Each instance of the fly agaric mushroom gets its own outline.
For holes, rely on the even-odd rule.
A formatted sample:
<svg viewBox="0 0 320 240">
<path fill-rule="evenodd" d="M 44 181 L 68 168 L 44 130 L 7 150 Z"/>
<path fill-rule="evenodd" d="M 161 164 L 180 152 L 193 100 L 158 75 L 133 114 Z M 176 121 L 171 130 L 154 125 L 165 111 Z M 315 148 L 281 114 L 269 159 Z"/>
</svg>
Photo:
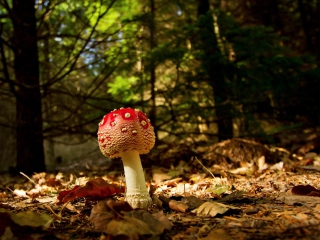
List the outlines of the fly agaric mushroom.
<svg viewBox="0 0 320 240">
<path fill-rule="evenodd" d="M 104 155 L 111 158 L 121 157 L 123 162 L 126 182 L 126 195 L 125 200 L 134 208 L 147 208 L 152 201 L 146 187 L 146 184 L 139 154 L 146 154 L 151 150 L 155 143 L 155 133 L 150 121 L 144 113 L 137 109 L 125 108 L 121 108 L 118 110 L 114 110 L 103 117 L 103 118 L 99 124 L 98 135 L 99 148 Z"/>
</svg>

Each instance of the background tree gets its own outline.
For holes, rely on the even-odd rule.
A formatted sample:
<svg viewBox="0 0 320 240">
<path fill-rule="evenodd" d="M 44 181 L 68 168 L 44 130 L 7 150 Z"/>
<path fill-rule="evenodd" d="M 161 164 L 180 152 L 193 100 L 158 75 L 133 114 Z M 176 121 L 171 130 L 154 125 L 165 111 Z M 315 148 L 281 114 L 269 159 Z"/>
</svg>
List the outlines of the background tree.
<svg viewBox="0 0 320 240">
<path fill-rule="evenodd" d="M 12 90 L 16 98 L 16 115 L 17 133 L 16 137 L 17 147 L 17 167 L 19 171 L 25 171 L 25 173 L 45 171 L 45 167 L 42 128 L 42 121 L 41 100 L 39 74 L 39 66 L 37 42 L 37 35 L 35 9 L 34 6 L 35 2 L 32 0 L 23 1 L 19 0 L 12 1 L 12 9 L 8 12 L 11 18 L 14 31 L 13 32 L 12 47 L 14 54 L 15 85 L 12 81 L 8 75 L 6 80 L 13 86 Z"/>
<path fill-rule="evenodd" d="M 23 70 L 38 74 L 38 83 L 20 83 L 15 73 L 16 65 L 15 39 L 16 33 L 12 25 L 22 23 L 13 18 L 14 6 L 8 0 L 0 0 L 0 19 L 1 25 L 0 106 L 2 110 L 0 117 L 0 144 L 6 149 L 0 151 L 2 166 L 9 166 L 20 150 L 10 147 L 19 140 L 11 133 L 23 123 L 19 120 L 32 98 L 21 102 L 21 107 L 15 111 L 19 91 L 26 93 L 37 91 L 40 96 L 32 92 L 32 97 L 42 100 L 40 105 L 31 111 L 41 111 L 42 125 L 39 117 L 34 117 L 41 126 L 38 137 L 44 139 L 46 162 L 49 167 L 57 159 L 70 160 L 98 154 L 96 140 L 97 123 L 106 112 L 122 106 L 139 108 L 148 113 L 157 131 L 159 143 L 207 144 L 231 137 L 249 137 L 275 144 L 277 134 L 291 130 L 316 129 L 319 125 L 319 106 L 314 104 L 319 88 L 320 77 L 317 45 L 319 30 L 317 15 L 319 11 L 319 1 L 304 1 L 274 0 L 263 3 L 255 0 L 245 1 L 208 1 L 116 0 L 84 1 L 80 3 L 74 0 L 47 0 L 34 2 L 35 38 L 38 56 L 29 55 L 38 61 L 38 69 L 29 67 Z M 33 167 L 27 171 L 41 171 Z M 17 41 L 24 47 L 22 38 Z M 34 61 L 27 61 L 28 66 Z"/>
</svg>

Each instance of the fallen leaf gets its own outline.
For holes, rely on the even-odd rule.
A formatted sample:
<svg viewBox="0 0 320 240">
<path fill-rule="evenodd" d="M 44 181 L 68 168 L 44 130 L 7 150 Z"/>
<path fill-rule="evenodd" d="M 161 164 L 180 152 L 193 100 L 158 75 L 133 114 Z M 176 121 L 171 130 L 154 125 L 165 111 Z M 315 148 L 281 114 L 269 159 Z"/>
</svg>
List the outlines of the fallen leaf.
<svg viewBox="0 0 320 240">
<path fill-rule="evenodd" d="M 221 228 L 217 229 L 212 229 L 208 235 L 204 238 L 199 238 L 202 240 L 227 240 L 232 239 L 228 232 L 224 229 Z"/>
<path fill-rule="evenodd" d="M 163 182 L 164 180 L 168 180 L 172 178 L 167 172 L 165 172 L 161 169 L 155 169 L 151 172 L 153 173 L 152 177 L 155 183 L 157 184 Z"/>
<path fill-rule="evenodd" d="M 181 201 L 171 200 L 170 199 L 169 204 L 170 209 L 181 212 L 185 213 L 188 210 L 189 206 L 185 203 Z"/>
<path fill-rule="evenodd" d="M 104 231 L 106 226 L 112 219 L 118 215 L 123 211 L 128 211 L 132 210 L 131 206 L 126 202 L 123 201 L 115 203 L 111 200 L 107 200 L 109 201 L 102 201 L 97 204 L 92 208 L 90 218 L 89 218 L 96 230 L 100 231 Z"/>
<path fill-rule="evenodd" d="M 50 216 L 46 214 L 42 214 L 36 213 L 32 211 L 24 211 L 26 212 L 13 213 L 9 213 L 9 214 L 11 217 L 12 221 L 21 226 L 37 227 L 41 227 L 44 229 L 48 228 L 52 222 L 53 220 Z"/>
<path fill-rule="evenodd" d="M 167 217 L 161 210 L 160 212 L 154 213 L 151 215 L 159 222 L 160 222 L 164 230 L 165 229 L 170 230 L 172 226 L 172 224 Z"/>
<path fill-rule="evenodd" d="M 291 191 L 293 195 L 313 196 L 320 197 L 320 190 L 317 189 L 310 185 L 298 185 L 294 187 L 293 187 Z"/>
<path fill-rule="evenodd" d="M 61 182 L 60 181 L 55 179 L 56 178 L 48 178 L 46 181 L 46 185 L 52 187 L 54 187 L 61 186 Z"/>
<path fill-rule="evenodd" d="M 241 162 L 240 163 L 242 166 L 240 168 L 229 170 L 229 172 L 235 174 L 251 176 L 255 174 L 254 173 L 258 170 L 258 166 L 253 163 Z"/>
<path fill-rule="evenodd" d="M 166 229 L 171 229 L 172 225 L 171 223 L 163 213 L 164 212 L 160 212 L 152 214 L 144 210 L 136 210 L 134 211 L 124 212 L 124 216 L 132 217 L 132 218 L 140 220 L 148 224 L 149 227 L 153 233 L 153 235 L 159 235 Z"/>
<path fill-rule="evenodd" d="M 307 218 L 309 218 L 307 214 L 303 213 L 299 213 L 297 214 L 296 215 L 297 219 L 302 220 L 300 221 L 305 221 L 309 219 Z"/>
<path fill-rule="evenodd" d="M 217 195 L 221 195 L 230 189 L 230 186 L 226 185 L 217 185 L 215 186 L 211 186 L 205 190 L 207 191 L 205 192 L 213 193 Z"/>
<path fill-rule="evenodd" d="M 205 224 L 199 228 L 197 235 L 198 239 L 204 236 L 209 232 L 212 227 L 211 227 L 207 224 Z"/>
<path fill-rule="evenodd" d="M 283 169 L 284 163 L 282 160 L 281 162 L 279 162 L 275 164 L 270 167 L 271 170 L 276 170 L 281 171 Z"/>
<path fill-rule="evenodd" d="M 275 200 L 280 201 L 288 205 L 294 205 L 298 203 L 304 205 L 311 207 L 313 207 L 317 204 L 320 204 L 320 199 L 319 197 L 311 196 L 296 195 L 285 193 L 280 193 L 278 198 Z"/>
<path fill-rule="evenodd" d="M 225 202 L 229 202 L 241 199 L 242 197 L 243 199 L 243 195 L 244 191 L 239 191 L 237 190 L 228 195 L 222 198 L 221 201 Z"/>
<path fill-rule="evenodd" d="M 315 208 L 314 209 L 319 212 L 320 212 L 320 204 L 317 204 Z"/>
<path fill-rule="evenodd" d="M 181 201 L 185 203 L 190 207 L 188 208 L 192 210 L 198 207 L 204 203 L 205 202 L 197 197 L 193 196 L 188 196 L 190 197 L 183 197 Z"/>
<path fill-rule="evenodd" d="M 7 193 L 6 192 L 2 192 L 1 194 L 0 192 L 0 203 L 2 201 L 6 201 L 9 197 Z"/>
<path fill-rule="evenodd" d="M 262 171 L 268 168 L 268 163 L 267 165 L 265 156 L 262 155 L 261 157 L 257 159 L 258 170 L 261 171 Z"/>
<path fill-rule="evenodd" d="M 38 228 L 46 229 L 50 226 L 53 221 L 53 218 L 46 214 L 41 214 L 30 211 L 26 211 L 17 213 L 7 212 L 0 209 L 0 236 L 1 236 L 5 233 L 10 235 L 10 231 L 8 231 L 8 227 L 10 228 L 13 234 L 17 233 L 21 229 L 23 229 L 23 227 L 27 227 Z"/>
<path fill-rule="evenodd" d="M 113 220 L 107 224 L 105 228 L 104 233 L 115 237 L 133 240 L 139 240 L 141 235 L 142 236 L 147 235 L 152 235 L 153 233 L 149 227 L 148 224 L 140 220 L 125 216 L 123 219 L 117 220 Z"/>
<path fill-rule="evenodd" d="M 64 190 L 59 193 L 57 198 L 59 201 L 59 203 L 63 203 L 66 201 L 63 201 L 66 196 L 71 197 L 69 196 L 75 195 L 75 194 L 76 188 L 77 190 L 80 186 L 77 185 L 75 186 L 70 190 Z M 73 197 L 75 198 L 77 196 Z"/>
<path fill-rule="evenodd" d="M 181 201 L 179 201 L 171 199 L 168 198 L 163 195 L 160 195 L 159 198 L 162 202 L 164 206 L 168 207 L 173 210 L 181 212 L 186 212 L 189 207 L 187 204 Z"/>
<path fill-rule="evenodd" d="M 24 190 L 16 189 L 12 192 L 19 197 L 30 198 L 26 193 L 26 191 Z"/>
<path fill-rule="evenodd" d="M 213 217 L 217 215 L 218 214 L 223 214 L 229 210 L 230 209 L 237 209 L 239 208 L 235 207 L 216 202 L 205 202 L 200 206 L 192 211 L 192 212 L 197 214 L 197 216 L 209 216 Z"/>
<path fill-rule="evenodd" d="M 69 190 L 65 190 L 60 192 L 57 198 L 59 200 L 58 204 L 64 203 L 68 201 L 71 201 L 77 198 L 85 197 L 91 199 L 104 199 L 113 195 L 116 194 L 124 192 L 124 188 L 120 188 L 116 185 L 107 183 L 103 178 L 97 178 L 87 182 L 85 186 L 79 187 L 81 186 L 75 186 L 73 189 Z"/>
<path fill-rule="evenodd" d="M 320 166 L 300 166 L 300 168 L 307 170 L 309 170 L 320 171 Z"/>
<path fill-rule="evenodd" d="M 163 233 L 164 230 L 171 228 L 172 224 L 162 212 L 151 214 L 144 210 L 133 210 L 125 201 L 118 205 L 118 202 L 114 202 L 110 200 L 108 202 L 104 201 L 99 203 L 93 207 L 90 217 L 90 220 L 94 226 L 95 229 L 104 233 L 111 236 L 120 237 L 123 239 L 137 240 L 144 236 L 157 236 Z"/>
</svg>

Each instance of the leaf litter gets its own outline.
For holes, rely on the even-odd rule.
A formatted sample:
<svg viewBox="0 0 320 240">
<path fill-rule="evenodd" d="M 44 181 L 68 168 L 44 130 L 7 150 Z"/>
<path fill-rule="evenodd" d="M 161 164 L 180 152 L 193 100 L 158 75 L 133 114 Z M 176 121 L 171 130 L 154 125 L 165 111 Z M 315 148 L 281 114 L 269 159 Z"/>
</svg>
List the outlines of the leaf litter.
<svg viewBox="0 0 320 240">
<path fill-rule="evenodd" d="M 231 141 L 207 149 L 196 161 L 193 155 L 188 163 L 179 158 L 179 153 L 175 153 L 178 161 L 167 168 L 155 165 L 147 173 L 148 183 L 154 204 L 147 210 L 133 210 L 124 200 L 121 168 L 117 171 L 108 171 L 104 169 L 103 173 L 88 171 L 80 174 L 87 177 L 76 177 L 75 173 L 61 171 L 57 174 L 40 173 L 27 177 L 14 177 L 4 174 L 0 176 L 0 233 L 1 239 L 149 239 L 315 239 L 320 235 L 319 227 L 320 222 L 319 173 L 317 169 L 319 156 L 315 153 L 298 156 L 289 155 L 287 150 L 279 149 L 268 152 L 268 148 L 259 146 L 256 142 L 249 146 L 250 142 L 242 144 L 238 138 L 233 146 Z M 231 162 L 225 161 L 224 156 L 231 157 Z M 239 151 L 231 148 L 241 147 Z"/>
</svg>

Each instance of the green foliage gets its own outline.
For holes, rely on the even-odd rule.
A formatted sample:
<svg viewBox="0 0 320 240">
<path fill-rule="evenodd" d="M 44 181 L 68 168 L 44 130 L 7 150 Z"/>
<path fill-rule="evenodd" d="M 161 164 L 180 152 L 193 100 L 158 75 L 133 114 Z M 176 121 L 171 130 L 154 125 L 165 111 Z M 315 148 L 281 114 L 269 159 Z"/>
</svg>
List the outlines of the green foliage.
<svg viewBox="0 0 320 240">
<path fill-rule="evenodd" d="M 109 86 L 108 93 L 110 93 L 113 97 L 117 97 L 121 96 L 123 102 L 125 103 L 130 102 L 135 100 L 136 101 L 138 100 L 138 96 L 135 93 L 133 89 L 133 87 L 137 82 L 139 80 L 138 78 L 133 76 L 128 78 L 123 77 L 121 76 L 117 76 L 116 78 L 115 76 L 114 82 L 112 82 L 108 83 L 108 88 Z"/>
</svg>

